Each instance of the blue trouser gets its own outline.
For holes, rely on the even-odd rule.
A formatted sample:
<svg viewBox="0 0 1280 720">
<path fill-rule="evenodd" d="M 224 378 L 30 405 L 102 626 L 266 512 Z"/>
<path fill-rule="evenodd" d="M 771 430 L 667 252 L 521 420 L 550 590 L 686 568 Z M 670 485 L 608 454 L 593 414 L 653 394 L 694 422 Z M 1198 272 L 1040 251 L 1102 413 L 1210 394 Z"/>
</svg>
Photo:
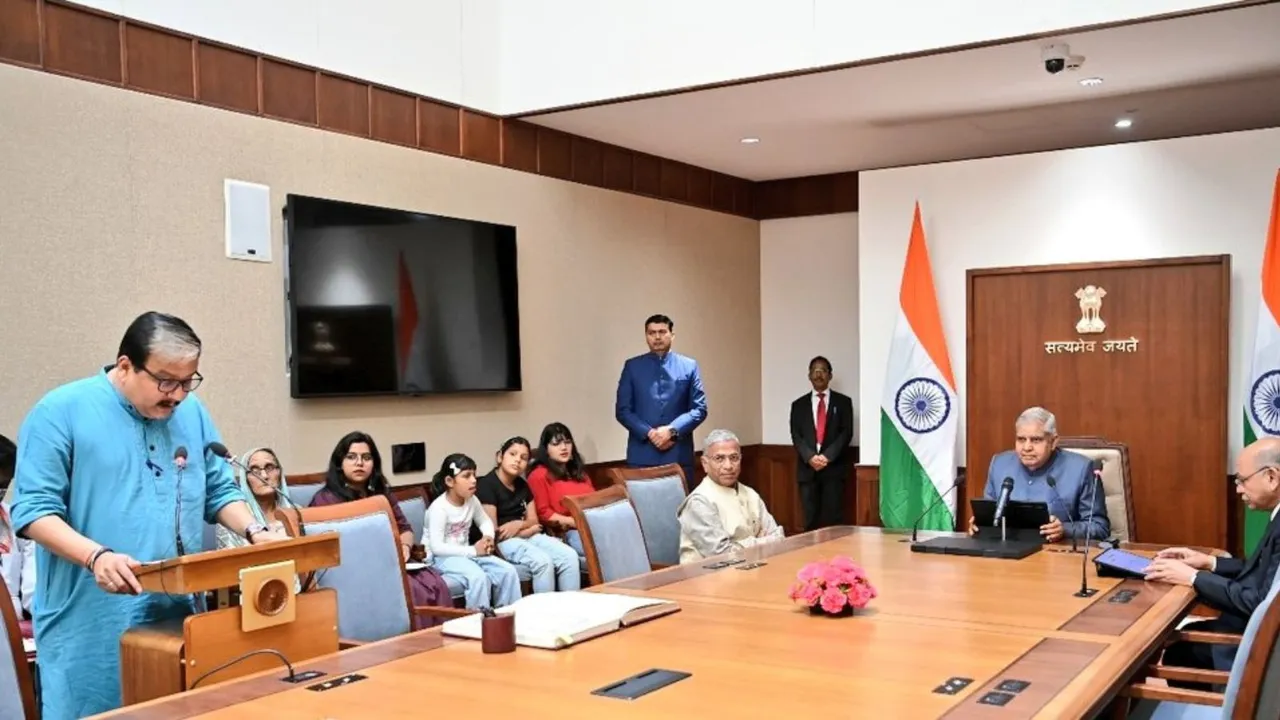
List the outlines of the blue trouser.
<svg viewBox="0 0 1280 720">
<path fill-rule="evenodd" d="M 516 569 L 505 560 L 491 556 L 465 557 L 461 556 L 437 556 L 432 563 L 443 576 L 455 578 L 464 586 L 465 605 L 469 609 L 506 607 L 521 598 L 521 589 Z"/>
<path fill-rule="evenodd" d="M 499 542 L 498 547 L 507 561 L 527 568 L 531 575 L 533 593 L 551 592 L 556 590 L 567 591 L 580 589 L 581 579 L 578 554 L 574 548 L 550 536 L 540 533 L 528 538 L 513 538 Z"/>
</svg>

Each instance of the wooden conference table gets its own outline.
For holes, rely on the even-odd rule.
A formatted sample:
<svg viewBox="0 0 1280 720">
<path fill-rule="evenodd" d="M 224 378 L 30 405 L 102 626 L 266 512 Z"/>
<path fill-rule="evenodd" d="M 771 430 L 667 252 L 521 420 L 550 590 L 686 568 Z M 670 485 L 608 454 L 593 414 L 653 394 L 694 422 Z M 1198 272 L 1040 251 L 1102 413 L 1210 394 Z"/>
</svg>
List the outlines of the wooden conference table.
<svg viewBox="0 0 1280 720">
<path fill-rule="evenodd" d="M 602 586 L 599 590 L 678 600 L 681 612 L 556 652 L 525 648 L 503 655 L 482 655 L 479 642 L 445 638 L 436 630 L 421 631 L 298 665 L 334 676 L 358 671 L 366 679 L 322 693 L 282 682 L 279 670 L 122 709 L 108 716 L 128 719 L 187 718 L 241 720 L 246 717 L 323 719 L 455 717 L 586 718 L 781 717 L 970 718 L 1081 718 L 1102 711 L 1133 671 L 1147 661 L 1195 600 L 1189 588 L 1097 577 L 1089 564 L 1089 585 L 1101 591 L 1087 599 L 1073 597 L 1080 584 L 1081 554 L 1043 551 L 1019 561 L 912 553 L 902 536 L 872 528 L 839 527 L 793 537 L 746 554 L 768 564 L 749 570 L 703 568 L 707 563 L 671 568 Z M 795 574 L 806 562 L 845 555 L 862 564 L 880 595 L 867 610 L 848 618 L 813 617 L 786 597 Z M 592 691 L 653 667 L 686 672 L 693 676 L 630 702 L 591 695 Z M 981 704 L 977 700 L 1007 679 L 1031 683 L 1003 707 Z M 972 683 L 952 696 L 934 691 L 953 677 L 972 678 Z"/>
</svg>

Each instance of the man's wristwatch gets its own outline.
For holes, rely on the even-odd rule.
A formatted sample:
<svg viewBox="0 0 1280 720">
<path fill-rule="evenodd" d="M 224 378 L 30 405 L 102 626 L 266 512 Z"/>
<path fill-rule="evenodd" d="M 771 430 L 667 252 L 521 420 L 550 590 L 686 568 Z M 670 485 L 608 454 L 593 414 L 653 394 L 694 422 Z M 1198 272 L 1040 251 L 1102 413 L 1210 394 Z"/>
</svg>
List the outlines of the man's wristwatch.
<svg viewBox="0 0 1280 720">
<path fill-rule="evenodd" d="M 252 523 L 245 528 L 244 535 L 246 540 L 252 543 L 252 535 L 269 530 L 266 526 L 260 523 Z"/>
</svg>

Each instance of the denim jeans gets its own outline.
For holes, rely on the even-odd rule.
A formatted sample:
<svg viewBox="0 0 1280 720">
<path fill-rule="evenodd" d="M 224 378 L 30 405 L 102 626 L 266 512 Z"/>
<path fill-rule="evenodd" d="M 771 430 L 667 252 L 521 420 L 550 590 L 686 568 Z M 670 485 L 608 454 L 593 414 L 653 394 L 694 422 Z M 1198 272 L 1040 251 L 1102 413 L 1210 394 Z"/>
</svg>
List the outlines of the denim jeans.
<svg viewBox="0 0 1280 720">
<path fill-rule="evenodd" d="M 540 533 L 528 538 L 512 538 L 498 543 L 499 548 L 505 558 L 510 562 L 527 568 L 532 576 L 531 581 L 533 593 L 551 592 L 556 590 L 567 591 L 580 589 L 581 579 L 578 553 L 566 544 L 550 536 Z"/>
<path fill-rule="evenodd" d="M 442 575 L 457 579 L 464 587 L 465 604 L 468 609 L 497 608 L 512 604 L 521 597 L 520 583 L 514 566 L 501 558 L 490 556 L 469 557 L 459 556 L 436 556 L 433 561 L 434 566 Z"/>
</svg>

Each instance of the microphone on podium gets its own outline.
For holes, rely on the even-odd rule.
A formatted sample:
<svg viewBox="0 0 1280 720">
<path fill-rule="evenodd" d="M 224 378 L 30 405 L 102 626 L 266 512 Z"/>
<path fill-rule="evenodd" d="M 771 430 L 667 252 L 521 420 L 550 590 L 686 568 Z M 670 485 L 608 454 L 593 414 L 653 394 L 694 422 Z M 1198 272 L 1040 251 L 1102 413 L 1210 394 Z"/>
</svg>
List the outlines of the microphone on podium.
<svg viewBox="0 0 1280 720">
<path fill-rule="evenodd" d="M 1047 478 L 1047 484 L 1050 490 L 1053 494 L 1061 503 L 1067 511 L 1067 521 L 1074 524 L 1074 518 L 1071 512 L 1071 508 L 1062 497 L 1059 493 L 1056 487 L 1056 480 L 1052 475 Z M 1078 549 L 1076 534 L 1072 534 L 1072 552 L 1076 552 Z"/>
<path fill-rule="evenodd" d="M 205 448 L 206 453 L 212 453 L 234 467 L 241 469 L 246 473 L 246 478 L 251 477 L 255 478 L 263 485 L 272 489 L 277 498 L 277 507 L 282 509 L 287 506 L 292 509 L 297 523 L 300 536 L 307 536 L 299 507 L 289 499 L 278 487 L 271 484 L 257 472 L 241 463 L 228 449 L 224 444 L 215 441 L 207 444 Z M 303 590 L 311 589 L 310 583 Z"/>
<path fill-rule="evenodd" d="M 963 476 L 956 478 L 949 488 L 935 499 L 916 520 L 913 524 L 911 537 L 909 542 L 915 543 L 918 538 L 918 529 L 920 524 L 930 511 L 935 507 L 963 481 Z"/>
<path fill-rule="evenodd" d="M 175 492 L 176 497 L 175 510 L 175 535 L 177 555 L 181 556 L 185 555 L 185 551 L 181 533 L 181 521 L 182 477 L 187 464 L 188 452 L 186 447 L 180 445 L 175 450 L 173 460 L 177 476 Z"/>
<path fill-rule="evenodd" d="M 1015 483 L 1013 477 L 1005 477 L 1002 482 L 1001 488 L 992 522 L 993 527 L 999 527 L 1007 507 Z"/>
</svg>

